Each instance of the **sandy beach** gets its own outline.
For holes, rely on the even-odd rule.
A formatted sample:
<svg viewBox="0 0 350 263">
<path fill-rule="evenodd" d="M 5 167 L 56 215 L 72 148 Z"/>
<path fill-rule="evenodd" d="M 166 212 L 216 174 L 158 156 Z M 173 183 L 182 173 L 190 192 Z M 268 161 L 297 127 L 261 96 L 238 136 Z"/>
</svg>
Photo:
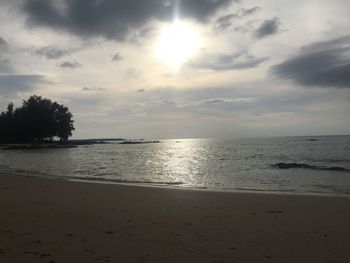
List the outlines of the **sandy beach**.
<svg viewBox="0 0 350 263">
<path fill-rule="evenodd" d="M 0 262 L 177 262 L 350 262 L 350 197 L 344 197 L 215 192 L 86 183 L 61 181 L 49 179 L 0 175 Z"/>
</svg>

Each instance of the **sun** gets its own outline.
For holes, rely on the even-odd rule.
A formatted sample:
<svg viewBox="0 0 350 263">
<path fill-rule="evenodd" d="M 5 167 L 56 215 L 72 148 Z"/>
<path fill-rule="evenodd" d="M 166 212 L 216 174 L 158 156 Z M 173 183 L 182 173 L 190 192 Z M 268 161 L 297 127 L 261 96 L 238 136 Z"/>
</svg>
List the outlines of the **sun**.
<svg viewBox="0 0 350 263">
<path fill-rule="evenodd" d="M 164 28 L 163 29 L 156 44 L 156 52 L 159 59 L 164 63 L 170 66 L 175 69 L 178 69 L 190 59 L 198 51 L 201 46 L 202 42 L 201 38 L 198 32 L 194 26 L 188 23 L 176 20 L 171 24 Z"/>
</svg>

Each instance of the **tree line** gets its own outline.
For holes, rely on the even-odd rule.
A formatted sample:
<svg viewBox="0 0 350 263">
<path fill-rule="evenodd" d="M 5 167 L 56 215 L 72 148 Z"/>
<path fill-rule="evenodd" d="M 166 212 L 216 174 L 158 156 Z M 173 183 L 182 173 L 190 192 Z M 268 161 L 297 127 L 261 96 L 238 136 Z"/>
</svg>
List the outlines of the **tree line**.
<svg viewBox="0 0 350 263">
<path fill-rule="evenodd" d="M 57 139 L 65 143 L 71 135 L 74 128 L 72 117 L 73 117 L 66 106 L 59 104 L 41 96 L 33 95 L 28 100 L 24 100 L 21 107 L 14 109 L 13 103 L 9 103 L 5 112 L 1 112 L 0 117 L 0 143 L 23 143 L 46 142 L 51 142 Z"/>
</svg>

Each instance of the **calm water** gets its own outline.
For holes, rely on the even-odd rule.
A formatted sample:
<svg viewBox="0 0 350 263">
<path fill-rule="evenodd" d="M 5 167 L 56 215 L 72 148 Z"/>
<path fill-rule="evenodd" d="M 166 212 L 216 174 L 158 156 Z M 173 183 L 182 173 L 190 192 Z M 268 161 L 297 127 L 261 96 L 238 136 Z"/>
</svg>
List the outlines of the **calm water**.
<svg viewBox="0 0 350 263">
<path fill-rule="evenodd" d="M 72 179 L 162 185 L 169 185 L 177 187 L 185 187 L 236 190 L 280 191 L 310 193 L 350 194 L 350 136 L 325 136 L 323 137 L 296 137 L 230 140 L 209 139 L 165 140 L 157 144 L 120 145 L 116 143 L 84 146 L 68 149 L 53 149 L 16 151 L 12 150 L 0 150 L 0 173 L 8 173 Z M 286 169 L 281 169 L 273 165 L 279 163 L 285 163 Z M 313 138 L 318 140 L 309 140 Z"/>
</svg>

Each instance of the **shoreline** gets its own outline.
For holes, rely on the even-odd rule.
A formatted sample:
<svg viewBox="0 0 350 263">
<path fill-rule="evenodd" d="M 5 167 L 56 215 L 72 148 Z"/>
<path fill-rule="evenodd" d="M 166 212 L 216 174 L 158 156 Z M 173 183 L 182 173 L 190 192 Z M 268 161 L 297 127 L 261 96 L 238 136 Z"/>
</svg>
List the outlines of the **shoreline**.
<svg viewBox="0 0 350 263">
<path fill-rule="evenodd" d="M 283 191 L 248 189 L 226 188 L 219 188 L 197 187 L 176 185 L 156 184 L 149 183 L 149 184 L 121 182 L 115 182 L 106 180 L 106 181 L 101 180 L 101 181 L 90 179 L 92 180 L 76 179 L 70 179 L 66 180 L 62 179 L 62 181 L 76 182 L 81 183 L 100 184 L 113 185 L 117 185 L 134 187 L 154 188 L 167 189 L 183 191 L 200 191 L 212 193 L 216 193 L 251 194 L 283 195 L 298 196 L 305 196 L 328 197 L 339 197 L 350 198 L 350 194 L 325 193 L 315 192 L 307 192 L 287 191 L 289 190 Z M 57 178 L 50 178 L 55 180 Z M 61 180 L 58 177 L 57 180 Z"/>
<path fill-rule="evenodd" d="M 9 175 L 0 175 L 0 207 L 2 214 L 0 218 L 0 261 L 13 262 L 108 262 L 271 262 L 350 262 L 350 250 L 348 243 L 350 236 L 349 224 L 350 220 L 350 199 L 346 197 L 332 196 L 282 195 L 275 194 L 191 191 L 159 187 L 136 187 L 132 185 L 86 183 Z"/>
<path fill-rule="evenodd" d="M 227 193 L 235 193 L 260 194 L 281 195 L 302 196 L 339 197 L 350 198 L 350 194 L 338 193 L 314 192 L 303 192 L 284 190 L 286 191 L 274 190 L 246 189 L 230 188 L 215 188 L 203 187 L 185 186 L 176 183 L 172 184 L 160 183 L 153 182 L 148 183 L 134 182 L 122 182 L 105 179 L 88 179 L 69 177 L 63 177 L 43 175 L 22 174 L 12 173 L 11 172 L 7 173 L 0 172 L 0 176 L 9 176 L 29 178 L 41 178 L 45 180 L 50 180 L 72 182 L 93 184 L 131 186 L 149 188 L 171 189 L 175 190 L 184 191 L 197 191 Z"/>
</svg>

